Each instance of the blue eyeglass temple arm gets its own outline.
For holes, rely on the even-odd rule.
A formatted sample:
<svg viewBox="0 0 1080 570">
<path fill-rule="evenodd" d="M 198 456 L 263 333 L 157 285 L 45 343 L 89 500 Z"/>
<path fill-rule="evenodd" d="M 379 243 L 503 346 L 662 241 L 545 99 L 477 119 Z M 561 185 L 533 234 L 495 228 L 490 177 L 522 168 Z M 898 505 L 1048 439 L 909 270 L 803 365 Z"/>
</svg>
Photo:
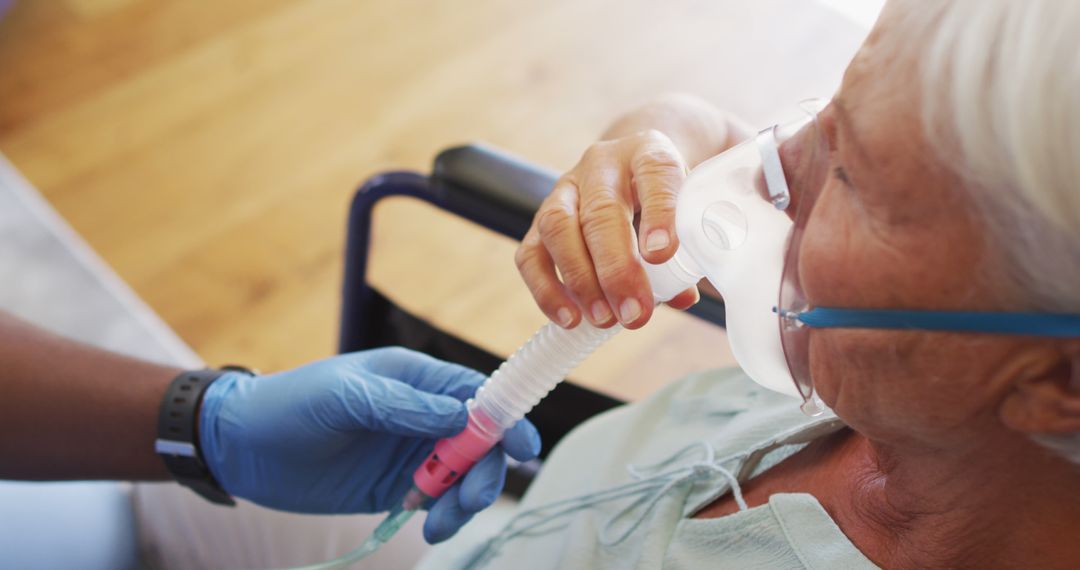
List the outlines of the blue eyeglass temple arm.
<svg viewBox="0 0 1080 570">
<path fill-rule="evenodd" d="M 807 326 L 817 328 L 909 329 L 916 330 L 1002 334 L 1053 337 L 1080 337 L 1080 314 L 1051 314 L 996 312 L 970 312 L 899 310 L 853 309 L 821 307 L 798 313 L 798 320 Z"/>
</svg>

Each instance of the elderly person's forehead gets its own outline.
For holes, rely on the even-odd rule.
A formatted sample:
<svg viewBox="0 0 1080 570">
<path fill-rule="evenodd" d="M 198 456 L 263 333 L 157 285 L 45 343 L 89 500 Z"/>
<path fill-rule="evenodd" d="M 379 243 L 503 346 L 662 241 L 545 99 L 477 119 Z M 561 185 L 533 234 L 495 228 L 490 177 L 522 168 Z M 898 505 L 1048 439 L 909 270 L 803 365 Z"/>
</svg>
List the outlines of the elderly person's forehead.
<svg viewBox="0 0 1080 570">
<path fill-rule="evenodd" d="M 934 162 L 922 128 L 920 108 L 922 92 L 915 51 L 899 38 L 902 34 L 893 20 L 883 17 L 849 65 L 831 109 L 837 130 L 847 154 L 846 159 L 860 162 L 857 166 L 871 169 L 885 180 L 898 181 L 899 170 L 928 167 Z"/>
</svg>

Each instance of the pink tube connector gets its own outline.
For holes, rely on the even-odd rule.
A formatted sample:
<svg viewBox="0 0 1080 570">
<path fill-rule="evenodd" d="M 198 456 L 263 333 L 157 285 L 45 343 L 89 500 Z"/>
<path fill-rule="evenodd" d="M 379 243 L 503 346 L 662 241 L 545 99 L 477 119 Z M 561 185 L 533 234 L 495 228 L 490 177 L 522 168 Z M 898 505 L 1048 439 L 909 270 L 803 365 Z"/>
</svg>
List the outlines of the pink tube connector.
<svg viewBox="0 0 1080 570">
<path fill-rule="evenodd" d="M 456 436 L 437 442 L 434 451 L 414 473 L 414 484 L 429 497 L 438 497 L 500 441 L 504 432 L 518 422 L 574 368 L 600 345 L 622 329 L 617 325 L 608 329 L 599 329 L 583 321 L 575 329 L 567 330 L 552 323 L 545 325 L 524 345 L 504 362 L 475 393 L 474 398 L 468 402 L 469 421 L 465 430 Z"/>
<path fill-rule="evenodd" d="M 433 451 L 414 473 L 413 479 L 416 487 L 429 497 L 438 498 L 500 441 L 500 436 L 491 434 L 480 426 L 475 411 L 469 415 L 469 421 L 465 430 L 453 437 L 438 441 Z"/>
</svg>

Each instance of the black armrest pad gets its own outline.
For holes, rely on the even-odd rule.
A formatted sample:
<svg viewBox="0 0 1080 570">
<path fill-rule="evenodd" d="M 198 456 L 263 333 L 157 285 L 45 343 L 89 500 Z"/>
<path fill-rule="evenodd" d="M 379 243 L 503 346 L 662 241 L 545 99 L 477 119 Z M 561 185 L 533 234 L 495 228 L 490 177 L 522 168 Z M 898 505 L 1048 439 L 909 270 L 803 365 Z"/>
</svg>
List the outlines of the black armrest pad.
<svg viewBox="0 0 1080 570">
<path fill-rule="evenodd" d="M 502 233 L 519 240 L 524 236 L 539 205 L 551 190 L 557 178 L 556 173 L 504 152 L 477 143 L 449 148 L 437 156 L 433 167 L 432 180 L 450 208 Z"/>
</svg>

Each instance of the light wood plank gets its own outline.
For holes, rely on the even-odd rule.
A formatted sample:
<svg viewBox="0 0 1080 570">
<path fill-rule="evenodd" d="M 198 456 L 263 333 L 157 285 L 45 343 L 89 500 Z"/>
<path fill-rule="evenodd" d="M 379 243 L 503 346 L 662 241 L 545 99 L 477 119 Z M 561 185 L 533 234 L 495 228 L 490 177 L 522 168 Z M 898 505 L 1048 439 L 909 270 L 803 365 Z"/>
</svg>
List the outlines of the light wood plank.
<svg viewBox="0 0 1080 570">
<path fill-rule="evenodd" d="M 616 113 L 667 90 L 696 92 L 760 125 L 794 100 L 830 94 L 864 32 L 810 0 L 679 0 L 668 2 L 593 0 L 435 2 L 426 0 L 242 0 L 234 2 L 73 0 L 67 3 L 21 2 L 0 27 L 0 148 L 119 273 L 210 363 L 242 362 L 272 371 L 333 353 L 336 332 L 345 214 L 350 195 L 365 177 L 388 168 L 425 169 L 439 149 L 462 141 L 483 140 L 556 169 L 567 169 Z M 447 280 L 417 270 L 429 266 L 422 240 L 444 240 L 432 215 L 392 206 L 380 212 L 380 223 L 409 231 L 379 238 L 393 250 L 375 255 L 401 264 L 385 270 L 385 286 L 453 331 L 499 353 L 513 350 L 540 322 L 505 252 L 492 256 L 488 245 L 463 246 L 452 267 L 463 276 L 489 270 L 496 278 L 457 281 L 430 299 L 407 294 L 409 286 Z M 665 315 L 643 332 L 625 335 L 581 369 L 576 378 L 611 393 L 633 399 L 689 369 L 726 363 L 722 332 L 695 329 L 695 320 Z"/>
</svg>

